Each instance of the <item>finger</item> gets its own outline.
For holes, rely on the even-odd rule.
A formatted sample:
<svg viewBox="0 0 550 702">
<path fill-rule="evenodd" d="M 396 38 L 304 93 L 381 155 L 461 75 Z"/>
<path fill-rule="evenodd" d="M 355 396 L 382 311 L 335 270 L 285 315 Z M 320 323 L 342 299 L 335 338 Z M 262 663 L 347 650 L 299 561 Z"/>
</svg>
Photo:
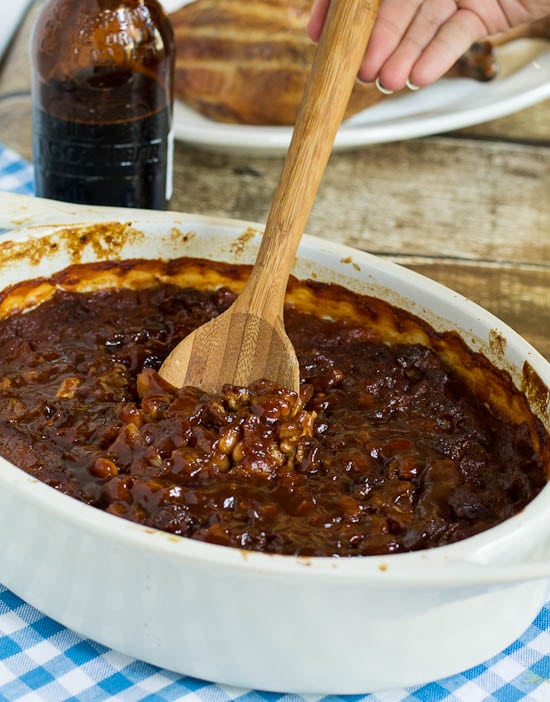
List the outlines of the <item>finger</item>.
<svg viewBox="0 0 550 702">
<path fill-rule="evenodd" d="M 523 6 L 524 2 L 519 0 L 485 0 L 481 6 L 478 0 L 457 0 L 457 3 L 461 9 L 470 11 L 477 16 L 478 16 L 485 26 L 487 35 L 495 34 L 508 29 L 520 23 L 522 17 L 530 17 Z"/>
<path fill-rule="evenodd" d="M 328 10 L 330 0 L 315 0 L 314 5 L 313 5 L 307 27 L 307 31 L 311 39 L 317 43 L 319 41 Z"/>
<path fill-rule="evenodd" d="M 441 78 L 451 67 L 469 48 L 474 42 L 485 37 L 487 33 L 487 27 L 476 14 L 467 10 L 459 10 L 444 24 L 413 65 L 410 72 L 410 81 L 419 86 L 426 86 Z"/>
<path fill-rule="evenodd" d="M 387 88 L 394 91 L 402 89 L 411 74 L 411 70 L 426 48 L 438 33 L 441 27 L 458 12 L 456 0 L 425 0 L 409 25 L 399 45 L 379 70 L 378 76 L 381 83 Z"/>
<path fill-rule="evenodd" d="M 359 78 L 367 83 L 375 80 L 382 66 L 398 45 L 421 4 L 423 0 L 384 0 L 381 5 L 367 48 L 359 73 Z"/>
</svg>

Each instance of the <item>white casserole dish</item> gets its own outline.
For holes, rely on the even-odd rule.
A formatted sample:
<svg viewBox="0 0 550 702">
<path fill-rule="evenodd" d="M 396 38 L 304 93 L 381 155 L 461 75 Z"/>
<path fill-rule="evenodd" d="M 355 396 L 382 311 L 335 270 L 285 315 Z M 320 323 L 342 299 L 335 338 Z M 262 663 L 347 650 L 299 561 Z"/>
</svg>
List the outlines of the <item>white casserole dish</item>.
<svg viewBox="0 0 550 702">
<path fill-rule="evenodd" d="M 283 692 L 348 694 L 419 684 L 462 671 L 501 651 L 527 628 L 546 600 L 550 586 L 550 485 L 521 513 L 489 531 L 449 546 L 414 553 L 351 559 L 301 558 L 253 553 L 192 541 L 136 525 L 82 504 L 44 485 L 0 458 L 0 581 L 36 608 L 79 633 L 129 655 L 184 674 L 231 685 Z M 518 387 L 525 386 L 544 425 L 550 428 L 550 365 L 519 336 L 487 312 L 457 294 L 417 274 L 364 253 L 305 236 L 294 274 L 342 284 L 360 293 L 374 294 L 417 314 L 439 330 L 458 329 L 471 348 L 483 351 L 495 364 L 510 371 Z M 19 281 L 49 275 L 73 263 L 109 258 L 166 258 L 187 255 L 241 263 L 253 262 L 260 235 L 258 227 L 242 222 L 168 213 L 131 221 L 123 242 L 81 240 L 82 230 L 78 225 L 32 227 L 7 234 L 0 241 L 0 278 L 3 288 Z"/>
</svg>

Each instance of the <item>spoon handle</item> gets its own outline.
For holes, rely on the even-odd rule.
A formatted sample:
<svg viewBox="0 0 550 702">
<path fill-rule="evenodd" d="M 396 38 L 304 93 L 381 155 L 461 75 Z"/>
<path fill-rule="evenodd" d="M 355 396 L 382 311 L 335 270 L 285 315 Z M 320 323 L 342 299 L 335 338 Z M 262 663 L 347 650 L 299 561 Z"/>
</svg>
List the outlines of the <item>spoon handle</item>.
<svg viewBox="0 0 550 702">
<path fill-rule="evenodd" d="M 281 314 L 287 282 L 322 176 L 331 153 L 335 137 L 344 115 L 381 0 L 332 0 L 315 55 L 311 71 L 267 222 L 265 231 L 255 265 L 248 284 L 243 292 L 249 311 L 273 318 Z"/>
</svg>

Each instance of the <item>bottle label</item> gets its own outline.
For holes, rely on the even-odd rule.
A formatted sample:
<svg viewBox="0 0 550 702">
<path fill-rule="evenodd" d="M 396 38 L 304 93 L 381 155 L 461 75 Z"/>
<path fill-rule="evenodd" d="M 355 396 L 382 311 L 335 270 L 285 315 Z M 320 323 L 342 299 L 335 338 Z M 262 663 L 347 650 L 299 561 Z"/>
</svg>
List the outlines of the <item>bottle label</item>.
<svg viewBox="0 0 550 702">
<path fill-rule="evenodd" d="M 36 108 L 33 115 L 34 126 L 33 157 L 35 168 L 35 180 L 37 195 L 52 198 L 82 203 L 162 209 L 167 206 L 167 195 L 171 188 L 168 182 L 172 170 L 171 139 L 169 131 L 170 113 L 167 109 L 146 118 L 125 123 L 101 125 L 70 122 L 53 117 Z"/>
</svg>

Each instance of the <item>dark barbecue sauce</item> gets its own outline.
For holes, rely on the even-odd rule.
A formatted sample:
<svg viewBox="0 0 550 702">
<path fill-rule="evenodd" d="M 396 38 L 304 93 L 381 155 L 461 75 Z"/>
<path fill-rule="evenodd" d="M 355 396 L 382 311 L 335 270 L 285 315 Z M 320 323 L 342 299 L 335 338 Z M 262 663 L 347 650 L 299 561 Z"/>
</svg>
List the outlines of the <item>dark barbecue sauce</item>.
<svg viewBox="0 0 550 702">
<path fill-rule="evenodd" d="M 300 397 L 262 380 L 247 388 L 225 387 L 223 395 L 211 396 L 193 388 L 173 389 L 155 373 L 172 346 L 189 331 L 226 308 L 235 296 L 223 288 L 211 294 L 164 284 L 150 289 L 84 293 L 57 292 L 53 299 L 26 313 L 0 321 L 0 453 L 36 478 L 90 505 L 138 523 L 194 539 L 268 553 L 347 556 L 402 552 L 448 544 L 485 530 L 520 511 L 546 483 L 543 461 L 533 446 L 527 426 L 498 419 L 433 352 L 420 344 L 388 344 L 351 322 L 325 320 L 288 306 L 285 321 L 299 357 L 303 384 Z"/>
</svg>

